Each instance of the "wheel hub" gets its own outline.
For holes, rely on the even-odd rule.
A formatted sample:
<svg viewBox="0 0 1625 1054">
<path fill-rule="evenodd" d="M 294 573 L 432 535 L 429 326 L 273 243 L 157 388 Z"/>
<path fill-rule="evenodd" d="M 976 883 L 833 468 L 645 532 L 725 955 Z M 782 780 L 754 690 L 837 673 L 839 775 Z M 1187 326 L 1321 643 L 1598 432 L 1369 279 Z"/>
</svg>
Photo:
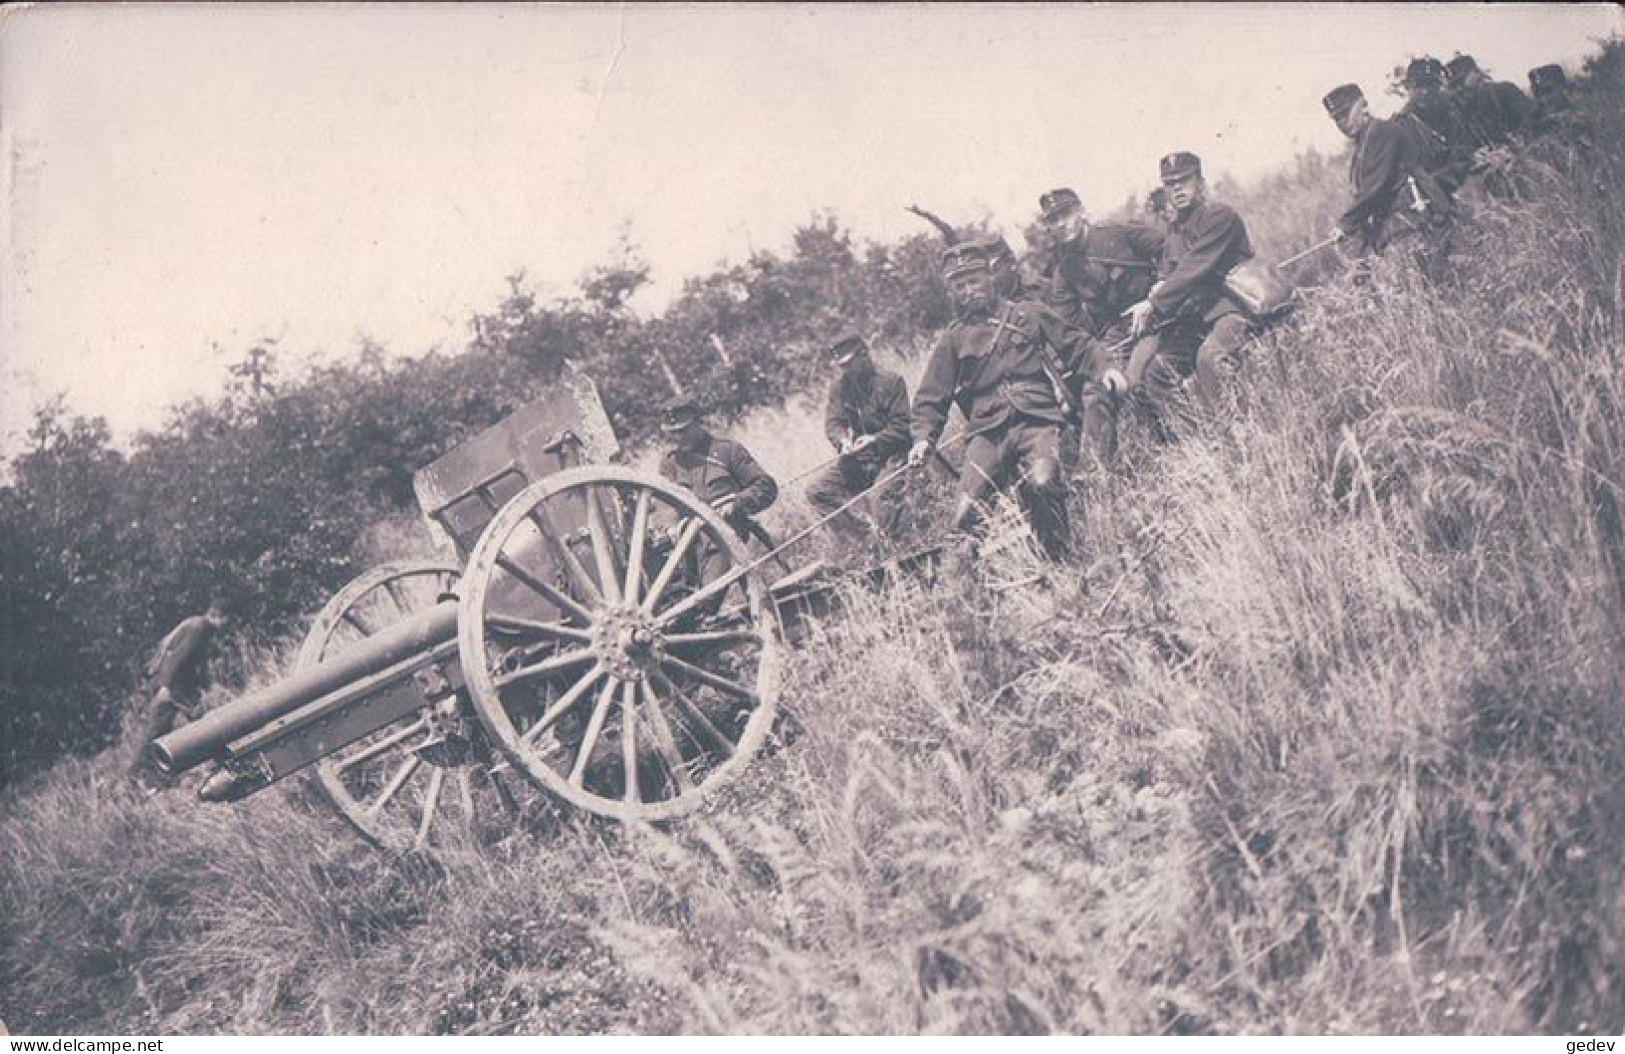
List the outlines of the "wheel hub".
<svg viewBox="0 0 1625 1054">
<path fill-rule="evenodd" d="M 621 680 L 641 681 L 651 663 L 659 635 L 652 620 L 639 609 L 623 606 L 608 609 L 595 624 L 592 632 L 594 653 L 611 675 Z"/>
</svg>

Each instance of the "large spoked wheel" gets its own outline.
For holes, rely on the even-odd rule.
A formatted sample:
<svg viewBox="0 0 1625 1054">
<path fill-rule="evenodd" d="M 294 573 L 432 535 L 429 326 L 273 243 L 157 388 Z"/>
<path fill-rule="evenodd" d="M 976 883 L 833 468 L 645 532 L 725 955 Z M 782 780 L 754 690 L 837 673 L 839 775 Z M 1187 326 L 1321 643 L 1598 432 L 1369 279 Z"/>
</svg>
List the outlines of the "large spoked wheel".
<svg viewBox="0 0 1625 1054">
<path fill-rule="evenodd" d="M 516 811 L 512 791 L 492 769 L 494 757 L 487 741 L 456 696 L 428 705 L 325 758 L 316 765 L 313 778 L 320 791 L 351 826 L 373 845 L 392 850 L 423 849 L 435 838 L 477 826 L 481 821 Z M 360 575 L 331 598 L 316 618 L 301 647 L 294 668 L 306 668 L 434 604 L 453 590 L 460 573 L 454 565 L 414 561 L 386 564 Z"/>
<path fill-rule="evenodd" d="M 587 466 L 546 477 L 515 496 L 487 527 L 470 560 L 459 613 L 460 655 L 473 706 L 498 747 L 534 780 L 585 811 L 621 819 L 659 820 L 683 814 L 738 773 L 757 751 L 770 728 L 776 703 L 781 644 L 765 584 L 731 527 L 687 491 L 631 470 Z"/>
</svg>

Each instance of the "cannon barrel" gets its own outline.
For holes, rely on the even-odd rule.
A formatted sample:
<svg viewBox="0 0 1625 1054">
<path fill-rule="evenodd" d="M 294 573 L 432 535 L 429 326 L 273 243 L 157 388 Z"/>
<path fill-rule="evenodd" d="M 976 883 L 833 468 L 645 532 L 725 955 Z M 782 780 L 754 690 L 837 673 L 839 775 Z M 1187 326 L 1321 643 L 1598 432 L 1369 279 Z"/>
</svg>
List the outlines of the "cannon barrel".
<svg viewBox="0 0 1625 1054">
<path fill-rule="evenodd" d="M 338 689 L 456 638 L 458 606 L 455 599 L 447 599 L 383 630 L 324 661 L 218 709 L 150 744 L 159 769 L 170 774 L 183 772 L 222 754 L 230 743 Z"/>
</svg>

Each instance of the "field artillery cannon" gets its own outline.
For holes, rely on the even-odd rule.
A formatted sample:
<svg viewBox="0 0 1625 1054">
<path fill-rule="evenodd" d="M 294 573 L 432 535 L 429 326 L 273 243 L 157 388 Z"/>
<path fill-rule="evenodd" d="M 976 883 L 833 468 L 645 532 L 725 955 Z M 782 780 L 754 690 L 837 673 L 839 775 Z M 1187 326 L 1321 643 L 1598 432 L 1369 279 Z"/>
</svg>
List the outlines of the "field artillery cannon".
<svg viewBox="0 0 1625 1054">
<path fill-rule="evenodd" d="M 618 444 L 590 380 L 574 377 L 420 471 L 415 479 L 420 508 L 454 546 L 461 562 L 404 562 L 369 570 L 339 591 L 317 615 L 288 676 L 153 742 L 159 767 L 171 773 L 214 764 L 199 793 L 205 800 L 237 800 L 311 766 L 320 791 L 364 838 L 387 848 L 419 847 L 519 810 L 513 772 L 589 812 L 620 819 L 659 820 L 686 813 L 743 769 L 761 745 L 775 716 L 784 641 L 774 593 L 733 529 L 699 498 L 661 478 L 612 464 Z"/>
</svg>

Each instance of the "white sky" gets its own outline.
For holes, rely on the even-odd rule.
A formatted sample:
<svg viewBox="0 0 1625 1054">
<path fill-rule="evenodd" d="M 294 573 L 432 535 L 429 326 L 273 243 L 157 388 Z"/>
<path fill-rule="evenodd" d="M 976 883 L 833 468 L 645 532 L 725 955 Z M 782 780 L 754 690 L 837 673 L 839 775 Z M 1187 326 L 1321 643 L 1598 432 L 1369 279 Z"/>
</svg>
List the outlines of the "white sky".
<svg viewBox="0 0 1625 1054">
<path fill-rule="evenodd" d="M 1379 100 L 1388 70 L 1413 55 L 1472 52 L 1491 73 L 1524 85 L 1527 69 L 1552 60 L 1573 64 L 1625 21 L 1615 5 L 1163 5 L 646 7 L 576 6 L 129 6 L 0 8 L 0 451 L 14 450 L 35 402 L 63 390 L 75 412 L 105 415 L 119 433 L 160 423 L 165 406 L 222 388 L 226 365 L 260 336 L 278 336 L 292 363 L 351 354 L 362 332 L 404 355 L 464 345 L 470 313 L 498 303 L 505 275 L 524 268 L 550 297 L 614 253 L 621 229 L 653 266 L 656 285 L 636 306 L 656 311 L 691 277 L 760 249 L 784 249 L 794 227 L 827 208 L 861 237 L 885 240 L 928 229 L 902 209 L 915 201 L 958 223 L 988 217 L 1013 234 L 1032 217 L 1041 190 L 1071 184 L 1098 213 L 1155 184 L 1156 158 L 1176 148 L 1198 151 L 1212 174 L 1261 175 L 1309 147 L 1336 152 L 1342 142 L 1318 103 L 1328 88 L 1353 79 Z"/>
</svg>

